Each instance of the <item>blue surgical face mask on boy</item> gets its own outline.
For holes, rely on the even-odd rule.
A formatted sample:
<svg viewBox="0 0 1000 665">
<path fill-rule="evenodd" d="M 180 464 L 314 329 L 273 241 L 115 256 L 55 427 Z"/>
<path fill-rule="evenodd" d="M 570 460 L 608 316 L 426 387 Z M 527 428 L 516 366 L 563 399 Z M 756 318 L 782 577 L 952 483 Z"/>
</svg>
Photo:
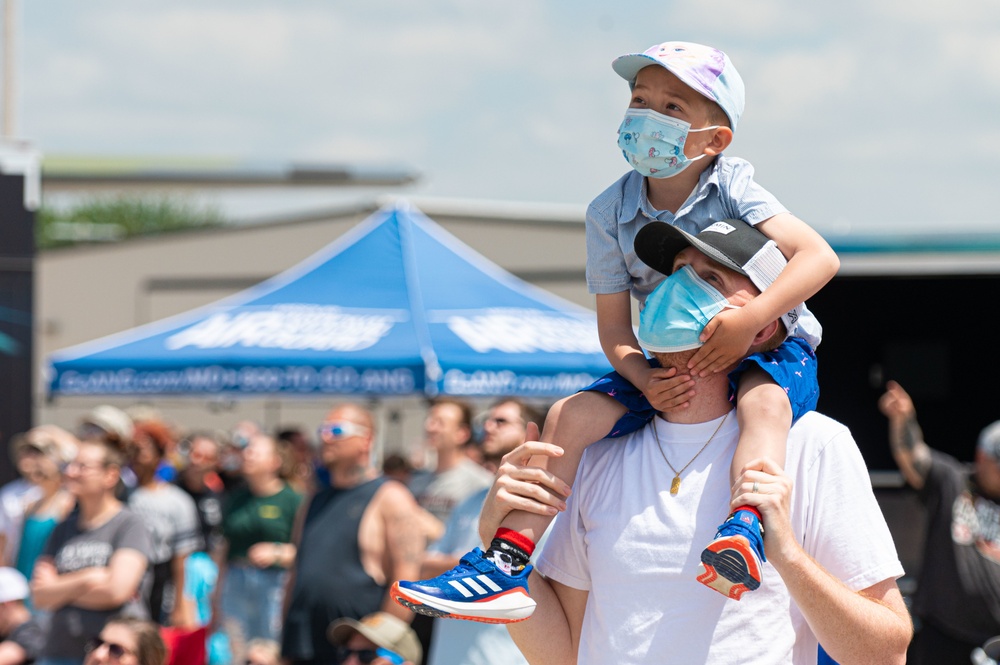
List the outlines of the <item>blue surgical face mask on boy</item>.
<svg viewBox="0 0 1000 665">
<path fill-rule="evenodd" d="M 719 128 L 714 126 L 691 130 L 690 124 L 681 120 L 664 115 L 650 109 L 635 109 L 631 108 L 626 111 L 625 117 L 618 131 L 618 144 L 627 160 L 637 172 L 647 177 L 666 178 L 676 175 L 681 172 L 692 163 L 707 156 L 702 155 L 689 160 L 684 153 L 684 146 L 689 133 Z"/>
<path fill-rule="evenodd" d="M 640 316 L 638 340 L 644 349 L 654 352 L 674 352 L 694 349 L 703 345 L 699 337 L 707 323 L 725 308 L 740 308 L 729 303 L 726 297 L 700 277 L 691 266 L 684 266 L 666 278 L 647 298 Z"/>
</svg>

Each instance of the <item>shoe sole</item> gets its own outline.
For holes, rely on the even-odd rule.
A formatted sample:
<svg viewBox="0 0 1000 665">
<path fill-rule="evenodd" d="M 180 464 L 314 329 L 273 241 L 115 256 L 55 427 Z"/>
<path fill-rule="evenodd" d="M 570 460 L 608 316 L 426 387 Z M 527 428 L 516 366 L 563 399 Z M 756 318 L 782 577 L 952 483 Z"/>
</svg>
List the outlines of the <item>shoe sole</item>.
<svg viewBox="0 0 1000 665">
<path fill-rule="evenodd" d="M 760 561 L 746 537 L 740 536 L 732 536 L 715 539 L 701 554 L 701 567 L 704 571 L 697 577 L 698 581 L 730 598 L 738 601 L 745 592 L 759 588 L 762 578 Z"/>
<path fill-rule="evenodd" d="M 390 594 L 394 601 L 416 613 L 438 618 L 451 618 L 493 624 L 501 624 L 514 623 L 526 620 L 533 614 L 536 604 L 522 589 L 514 589 L 493 597 L 487 600 L 464 603 L 457 603 L 434 597 L 409 589 L 402 589 L 397 581 L 391 586 Z"/>
</svg>

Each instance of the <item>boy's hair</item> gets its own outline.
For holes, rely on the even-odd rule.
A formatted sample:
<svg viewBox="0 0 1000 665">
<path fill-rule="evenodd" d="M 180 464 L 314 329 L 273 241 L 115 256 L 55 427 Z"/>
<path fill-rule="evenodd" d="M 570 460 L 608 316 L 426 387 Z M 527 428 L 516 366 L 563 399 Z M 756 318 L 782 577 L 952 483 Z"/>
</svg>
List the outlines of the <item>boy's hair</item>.
<svg viewBox="0 0 1000 665">
<path fill-rule="evenodd" d="M 720 50 L 704 45 L 686 42 L 671 41 L 652 46 L 642 53 L 625 54 L 615 59 L 612 64 L 613 69 L 633 87 L 639 70 L 654 64 L 665 68 L 680 80 L 712 103 L 708 108 L 711 121 L 716 124 L 724 124 L 735 131 L 739 118 L 744 110 L 745 92 L 743 81 L 727 55 Z M 718 112 L 725 116 L 725 122 Z"/>
</svg>

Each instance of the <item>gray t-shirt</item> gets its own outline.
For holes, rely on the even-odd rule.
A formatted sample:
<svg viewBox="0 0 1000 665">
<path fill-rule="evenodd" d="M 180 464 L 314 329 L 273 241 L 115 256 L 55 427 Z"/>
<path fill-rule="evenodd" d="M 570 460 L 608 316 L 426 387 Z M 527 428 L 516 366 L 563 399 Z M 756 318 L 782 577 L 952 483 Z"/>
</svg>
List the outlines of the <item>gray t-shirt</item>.
<svg viewBox="0 0 1000 665">
<path fill-rule="evenodd" d="M 492 484 L 493 475 L 471 460 L 463 459 L 458 465 L 446 471 L 434 474 L 429 484 L 419 493 L 415 492 L 418 503 L 442 522 L 446 523 L 453 509 L 470 495 Z"/>
<path fill-rule="evenodd" d="M 177 555 L 185 555 L 198 550 L 201 546 L 197 508 L 191 496 L 174 485 L 164 484 L 155 490 L 138 487 L 128 497 L 128 508 L 138 516 L 151 532 L 153 549 L 151 563 L 158 564 L 167 562 Z"/>
<path fill-rule="evenodd" d="M 107 567 L 116 550 L 131 549 L 141 553 L 148 561 L 152 555 L 152 545 L 149 531 L 138 516 L 123 507 L 120 512 L 103 524 L 91 530 L 83 531 L 78 524 L 78 514 L 75 510 L 66 520 L 56 526 L 42 554 L 52 558 L 59 575 L 93 567 Z M 134 597 L 123 606 L 99 610 L 85 609 L 70 605 L 55 610 L 52 616 L 49 638 L 42 655 L 49 658 L 80 658 L 88 640 L 98 635 L 109 617 L 119 613 L 148 618 L 138 590 Z"/>
</svg>

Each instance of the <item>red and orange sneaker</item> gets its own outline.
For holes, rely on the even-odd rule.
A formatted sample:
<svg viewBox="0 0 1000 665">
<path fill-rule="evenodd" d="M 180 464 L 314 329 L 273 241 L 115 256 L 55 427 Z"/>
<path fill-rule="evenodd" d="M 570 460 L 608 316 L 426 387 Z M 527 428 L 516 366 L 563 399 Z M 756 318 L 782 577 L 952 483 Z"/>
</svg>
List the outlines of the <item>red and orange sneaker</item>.
<svg viewBox="0 0 1000 665">
<path fill-rule="evenodd" d="M 739 600 L 743 593 L 759 588 L 762 578 L 763 564 L 766 560 L 763 549 L 763 529 L 758 516 L 754 511 L 740 509 L 733 514 L 719 527 L 715 538 L 701 553 L 701 572 L 697 578 L 698 581 L 732 599 Z"/>
</svg>

